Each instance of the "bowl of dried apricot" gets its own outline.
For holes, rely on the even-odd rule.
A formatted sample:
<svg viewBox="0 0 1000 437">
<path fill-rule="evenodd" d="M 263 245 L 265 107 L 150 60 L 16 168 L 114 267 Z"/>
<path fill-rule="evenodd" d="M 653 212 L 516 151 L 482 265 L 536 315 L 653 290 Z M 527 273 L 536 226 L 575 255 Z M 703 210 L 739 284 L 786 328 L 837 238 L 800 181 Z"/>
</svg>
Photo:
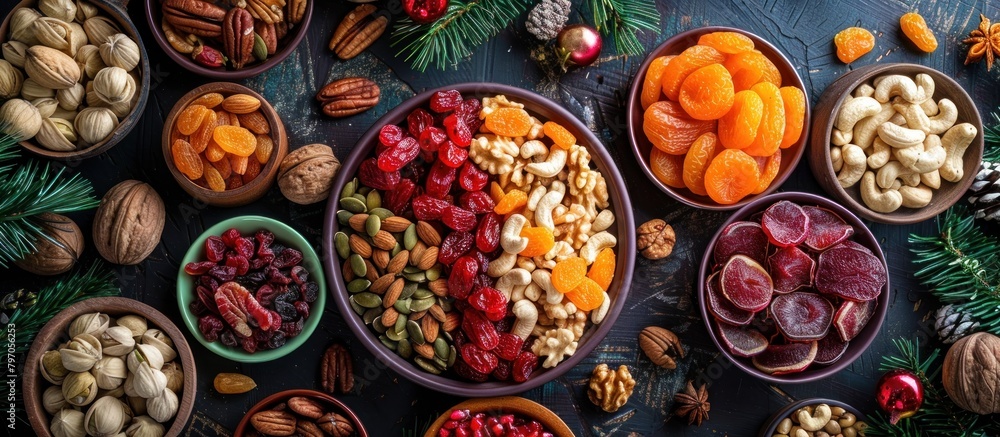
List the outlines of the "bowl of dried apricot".
<svg viewBox="0 0 1000 437">
<path fill-rule="evenodd" d="M 280 117 L 273 107 L 259 94 L 241 85 L 225 82 L 215 82 L 198 87 L 181 97 L 166 118 L 162 135 L 162 147 L 164 158 L 171 173 L 183 190 L 195 198 L 214 206 L 239 206 L 253 202 L 264 195 L 276 179 L 280 162 L 288 152 L 287 135 Z"/>
<path fill-rule="evenodd" d="M 628 193 L 612 158 L 592 133 L 561 106 L 526 90 L 498 84 L 470 83 L 424 92 L 403 103 L 380 119 L 360 140 L 335 181 L 324 226 L 323 258 L 337 306 L 355 335 L 382 362 L 411 381 L 439 391 L 470 397 L 499 396 L 522 392 L 551 381 L 581 361 L 610 330 L 628 294 L 635 254 L 635 230 Z"/>
<path fill-rule="evenodd" d="M 758 36 L 739 29 L 720 27 L 704 27 L 680 33 L 653 50 L 641 67 L 630 88 L 626 112 L 628 133 L 633 152 L 647 177 L 662 191 L 681 202 L 693 207 L 716 210 L 733 210 L 774 191 L 785 181 L 804 153 L 807 136 L 804 130 L 810 119 L 810 107 L 803 83 L 796 70 L 778 49 Z"/>
</svg>

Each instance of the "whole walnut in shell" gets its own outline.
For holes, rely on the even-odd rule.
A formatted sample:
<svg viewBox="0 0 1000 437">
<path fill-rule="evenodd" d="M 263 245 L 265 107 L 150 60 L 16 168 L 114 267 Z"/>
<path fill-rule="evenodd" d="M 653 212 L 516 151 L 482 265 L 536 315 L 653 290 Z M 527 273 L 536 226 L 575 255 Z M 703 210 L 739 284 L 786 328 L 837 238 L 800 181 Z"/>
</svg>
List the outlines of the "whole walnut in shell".
<svg viewBox="0 0 1000 437">
<path fill-rule="evenodd" d="M 987 414 L 1000 413 L 1000 393 L 996 389 L 1000 383 L 1000 337 L 984 332 L 979 332 L 962 338 L 953 344 L 945 356 L 942 372 L 942 384 L 949 397 L 961 408 L 983 415 Z"/>
<path fill-rule="evenodd" d="M 295 150 L 287 155 L 280 164 L 278 172 L 278 185 L 283 195 L 294 203 L 305 205 L 320 202 L 327 199 L 332 188 L 333 181 L 341 166 L 332 149 L 328 146 L 321 144 L 310 144 Z"/>
<path fill-rule="evenodd" d="M 126 180 L 112 187 L 103 197 L 94 219 L 93 235 L 95 244 L 101 256 L 114 264 L 133 265 L 141 262 L 158 246 L 165 221 L 165 207 L 160 197 L 150 185 L 136 180 Z"/>
<path fill-rule="evenodd" d="M 72 268 L 77 261 L 84 248 L 84 237 L 78 225 L 66 216 L 50 213 L 44 213 L 37 216 L 42 222 L 42 228 L 46 236 L 40 237 L 35 243 L 35 251 L 16 263 L 20 268 L 37 275 L 54 275 L 66 272 Z"/>
</svg>

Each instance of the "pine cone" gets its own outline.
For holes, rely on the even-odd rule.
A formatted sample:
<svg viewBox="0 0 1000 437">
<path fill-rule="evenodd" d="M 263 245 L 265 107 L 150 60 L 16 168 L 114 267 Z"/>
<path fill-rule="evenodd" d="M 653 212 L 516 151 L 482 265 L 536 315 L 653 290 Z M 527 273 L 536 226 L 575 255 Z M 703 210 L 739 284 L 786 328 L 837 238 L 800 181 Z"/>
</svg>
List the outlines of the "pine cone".
<svg viewBox="0 0 1000 437">
<path fill-rule="evenodd" d="M 976 331 L 979 327 L 979 323 L 973 320 L 971 314 L 960 310 L 953 305 L 949 304 L 938 309 L 935 313 L 935 320 L 934 327 L 940 339 L 946 344 L 951 344 L 964 337 Z"/>
<path fill-rule="evenodd" d="M 542 41 L 546 41 L 556 37 L 558 33 L 564 26 L 567 21 L 571 6 L 570 0 L 542 0 L 529 12 L 526 23 L 527 30 L 537 38 Z"/>
<path fill-rule="evenodd" d="M 994 163 L 984 160 L 981 164 L 981 169 L 975 177 L 974 181 L 969 190 L 970 194 L 969 201 L 972 205 L 974 216 L 976 218 L 981 218 L 988 221 L 1000 218 L 1000 163 Z"/>
</svg>

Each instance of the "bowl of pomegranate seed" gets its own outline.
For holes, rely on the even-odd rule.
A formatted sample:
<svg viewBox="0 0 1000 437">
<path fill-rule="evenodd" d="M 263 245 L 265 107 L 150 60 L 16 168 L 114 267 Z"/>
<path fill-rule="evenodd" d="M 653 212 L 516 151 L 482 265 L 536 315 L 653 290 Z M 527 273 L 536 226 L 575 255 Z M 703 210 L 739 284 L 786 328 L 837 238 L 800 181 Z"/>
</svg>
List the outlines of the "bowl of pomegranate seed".
<svg viewBox="0 0 1000 437">
<path fill-rule="evenodd" d="M 338 309 L 362 344 L 397 373 L 427 388 L 468 397 L 499 396 L 522 392 L 551 381 L 581 361 L 610 330 L 627 297 L 635 256 L 635 230 L 629 197 L 615 163 L 598 139 L 578 120 L 558 104 L 526 90 L 503 85 L 475 83 L 422 92 L 386 114 L 361 139 L 336 178 L 324 223 L 323 260 Z"/>
<path fill-rule="evenodd" d="M 549 437 L 571 437 L 575 435 L 560 417 L 544 406 L 525 398 L 514 396 L 472 399 L 459 403 L 433 421 L 423 437 L 447 437 L 467 435 L 475 435 L 474 429 L 488 429 L 488 435 L 503 437 L 532 436 Z"/>
<path fill-rule="evenodd" d="M 182 318 L 195 339 L 211 351 L 225 358 L 240 362 L 253 363 L 270 361 L 286 355 L 303 344 L 319 324 L 326 301 L 326 284 L 319 258 L 306 239 L 289 226 L 276 220 L 258 216 L 241 216 L 225 220 L 209 228 L 194 241 L 182 261 L 177 280 L 178 302 Z"/>
</svg>

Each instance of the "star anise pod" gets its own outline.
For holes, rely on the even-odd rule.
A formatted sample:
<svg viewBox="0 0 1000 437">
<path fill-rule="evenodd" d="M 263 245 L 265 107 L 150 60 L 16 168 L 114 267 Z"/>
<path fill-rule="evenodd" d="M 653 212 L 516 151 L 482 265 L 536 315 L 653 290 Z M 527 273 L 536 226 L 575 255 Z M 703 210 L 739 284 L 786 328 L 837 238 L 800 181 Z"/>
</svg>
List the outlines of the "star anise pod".
<svg viewBox="0 0 1000 437">
<path fill-rule="evenodd" d="M 986 58 L 987 70 L 990 71 L 995 59 L 1000 56 L 1000 23 L 992 23 L 985 15 L 980 14 L 981 22 L 978 28 L 970 32 L 969 36 L 962 42 L 969 45 L 967 57 L 964 63 L 966 65 L 977 62 L 984 58 Z"/>
<path fill-rule="evenodd" d="M 710 409 L 710 404 L 708 401 L 708 394 L 706 386 L 704 384 L 696 391 L 691 381 L 688 381 L 684 392 L 680 392 L 675 395 L 674 400 L 678 405 L 674 414 L 679 417 L 687 416 L 689 425 L 694 424 L 700 426 L 703 421 L 708 419 L 708 413 Z"/>
</svg>

